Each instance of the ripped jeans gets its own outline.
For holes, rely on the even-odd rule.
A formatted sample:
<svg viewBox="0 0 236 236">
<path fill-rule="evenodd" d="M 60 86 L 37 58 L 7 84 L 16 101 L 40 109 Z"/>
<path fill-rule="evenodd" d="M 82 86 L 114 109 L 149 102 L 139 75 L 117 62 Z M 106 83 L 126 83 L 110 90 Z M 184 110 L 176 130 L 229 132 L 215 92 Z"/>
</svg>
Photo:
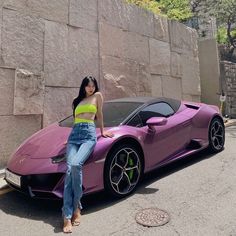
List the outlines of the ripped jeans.
<svg viewBox="0 0 236 236">
<path fill-rule="evenodd" d="M 78 208 L 82 209 L 81 201 L 80 201 L 83 193 L 82 188 L 82 169 L 83 165 L 88 158 L 92 152 L 96 144 L 96 133 L 94 124 L 82 123 L 78 123 L 73 129 L 71 134 L 68 140 L 67 149 L 67 170 L 64 185 L 63 208 L 62 207 L 63 217 L 67 219 L 71 219 L 73 214 Z M 74 132 L 77 136 L 77 140 L 73 135 Z"/>
</svg>

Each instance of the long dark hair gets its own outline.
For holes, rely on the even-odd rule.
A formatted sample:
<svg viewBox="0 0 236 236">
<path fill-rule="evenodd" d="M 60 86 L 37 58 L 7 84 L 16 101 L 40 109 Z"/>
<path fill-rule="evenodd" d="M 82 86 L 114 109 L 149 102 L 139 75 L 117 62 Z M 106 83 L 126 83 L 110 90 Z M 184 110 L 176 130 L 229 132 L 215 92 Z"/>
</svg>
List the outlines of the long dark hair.
<svg viewBox="0 0 236 236">
<path fill-rule="evenodd" d="M 72 106 L 73 112 L 73 116 L 75 116 L 75 110 L 78 104 L 86 97 L 86 93 L 85 88 L 89 83 L 89 82 L 93 82 L 95 86 L 95 90 L 94 93 L 98 91 L 99 91 L 99 90 L 98 86 L 97 81 L 94 77 L 90 76 L 86 76 L 82 81 L 79 92 L 78 96 L 73 100 Z"/>
</svg>

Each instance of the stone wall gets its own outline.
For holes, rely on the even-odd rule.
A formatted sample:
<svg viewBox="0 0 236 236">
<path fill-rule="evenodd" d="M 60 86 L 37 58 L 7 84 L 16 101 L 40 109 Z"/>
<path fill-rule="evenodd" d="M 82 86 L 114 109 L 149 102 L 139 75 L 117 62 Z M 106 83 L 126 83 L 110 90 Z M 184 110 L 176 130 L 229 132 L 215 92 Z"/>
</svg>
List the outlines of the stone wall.
<svg viewBox="0 0 236 236">
<path fill-rule="evenodd" d="M 195 101 L 200 101 L 199 63 L 198 59 L 197 36 L 195 31 L 181 24 L 153 14 L 135 6 L 126 4 L 121 0 L 30 0 L 0 0 L 0 43 L 1 47 L 0 56 L 0 128 L 1 132 L 0 141 L 0 167 L 4 166 L 11 153 L 23 140 L 36 131 L 71 114 L 71 104 L 73 97 L 77 96 L 80 84 L 84 76 L 89 75 L 95 76 L 106 99 L 128 96 L 164 96 Z"/>
<path fill-rule="evenodd" d="M 224 115 L 226 115 L 230 117 L 235 119 L 236 117 L 236 63 L 234 63 L 226 61 L 222 61 L 220 62 L 221 78 L 221 82 L 222 88 L 226 96 L 226 101 L 224 105 Z"/>
</svg>

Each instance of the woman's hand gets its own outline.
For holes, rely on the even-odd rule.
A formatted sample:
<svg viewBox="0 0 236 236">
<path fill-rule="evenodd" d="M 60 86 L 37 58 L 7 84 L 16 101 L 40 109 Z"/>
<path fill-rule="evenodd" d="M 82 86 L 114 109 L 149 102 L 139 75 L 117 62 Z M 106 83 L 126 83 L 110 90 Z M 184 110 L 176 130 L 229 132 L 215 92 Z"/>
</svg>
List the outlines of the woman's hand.
<svg viewBox="0 0 236 236">
<path fill-rule="evenodd" d="M 101 136 L 107 138 L 105 137 L 109 137 L 111 138 L 115 135 L 113 133 L 108 131 L 104 131 L 101 135 Z"/>
</svg>

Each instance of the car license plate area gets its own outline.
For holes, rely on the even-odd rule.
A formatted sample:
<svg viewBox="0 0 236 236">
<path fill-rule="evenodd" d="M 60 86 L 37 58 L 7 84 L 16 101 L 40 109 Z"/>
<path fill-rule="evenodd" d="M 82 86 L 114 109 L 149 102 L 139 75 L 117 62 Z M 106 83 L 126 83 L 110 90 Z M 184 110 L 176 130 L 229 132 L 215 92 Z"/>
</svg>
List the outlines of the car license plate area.
<svg viewBox="0 0 236 236">
<path fill-rule="evenodd" d="M 6 180 L 15 185 L 18 187 L 21 187 L 21 176 L 19 176 L 7 170 L 6 169 L 5 174 Z"/>
</svg>

